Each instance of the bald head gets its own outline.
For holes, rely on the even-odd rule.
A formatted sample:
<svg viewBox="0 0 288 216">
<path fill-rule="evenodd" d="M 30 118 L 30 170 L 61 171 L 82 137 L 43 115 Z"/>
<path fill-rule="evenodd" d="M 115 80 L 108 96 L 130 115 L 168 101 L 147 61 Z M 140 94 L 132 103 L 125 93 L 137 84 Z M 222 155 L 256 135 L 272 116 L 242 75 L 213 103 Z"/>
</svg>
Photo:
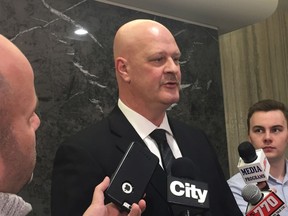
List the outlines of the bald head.
<svg viewBox="0 0 288 216">
<path fill-rule="evenodd" d="M 8 40 L 8 39 L 1 35 L 0 36 L 0 60 L 1 58 L 0 65 L 0 97 L 1 101 L 0 108 L 0 115 L 1 119 L 5 118 L 5 121 L 8 116 L 7 114 L 8 104 L 8 99 L 10 98 L 11 92 L 11 88 L 8 75 L 9 75 L 9 67 L 13 62 L 16 58 L 10 58 L 10 56 L 14 56 L 17 55 L 22 54 L 15 45 Z M 0 121 L 0 126 L 2 125 Z"/>
<path fill-rule="evenodd" d="M 170 31 L 164 26 L 156 21 L 143 19 L 137 19 L 129 22 L 120 27 L 115 36 L 113 49 L 114 53 L 114 57 L 115 69 L 118 86 L 119 97 L 124 104 L 148 119 L 156 125 L 162 121 L 166 110 L 169 106 L 179 100 L 179 85 L 181 78 L 181 73 L 179 61 L 181 54 L 174 37 Z"/>
<path fill-rule="evenodd" d="M 22 52 L 9 40 L 0 34 L 0 60 L 1 58 L 0 65 L 0 100 L 2 101 L 0 108 L 2 114 L 6 112 L 5 110 L 11 110 L 10 106 L 15 106 L 16 101 L 20 102 L 26 99 L 24 92 L 24 90 L 30 91 L 34 91 L 34 77 L 32 68 L 29 62 Z M 17 98 L 17 100 L 14 99 Z"/>
<path fill-rule="evenodd" d="M 137 52 L 137 48 L 146 45 L 143 43 L 149 43 L 154 40 L 160 37 L 161 39 L 165 35 L 169 36 L 173 41 L 174 38 L 170 31 L 163 25 L 155 21 L 146 19 L 138 19 L 129 22 L 120 27 L 117 32 L 114 39 L 114 47 L 113 45 L 114 57 L 115 59 L 120 56 L 124 57 L 128 54 L 132 53 Z"/>
<path fill-rule="evenodd" d="M 36 147 L 35 132 L 41 123 L 35 111 L 37 102 L 37 97 L 35 92 L 33 71 L 29 62 L 22 52 L 11 42 L 6 38 L 4 36 L 0 35 L 0 106 L 0 187 L 0 191 L 11 193 L 18 193 L 21 189 L 31 178 L 32 173 L 35 166 L 36 158 Z"/>
<path fill-rule="evenodd" d="M 1 58 L 0 65 L 0 73 L 5 76 L 11 74 L 11 70 L 12 68 L 14 72 L 19 72 L 23 70 L 24 69 L 27 69 L 32 70 L 31 66 L 27 59 L 21 51 L 10 41 L 6 38 L 4 36 L 0 35 L 0 60 Z M 21 69 L 23 69 L 21 70 L 15 70 L 16 68 Z"/>
</svg>

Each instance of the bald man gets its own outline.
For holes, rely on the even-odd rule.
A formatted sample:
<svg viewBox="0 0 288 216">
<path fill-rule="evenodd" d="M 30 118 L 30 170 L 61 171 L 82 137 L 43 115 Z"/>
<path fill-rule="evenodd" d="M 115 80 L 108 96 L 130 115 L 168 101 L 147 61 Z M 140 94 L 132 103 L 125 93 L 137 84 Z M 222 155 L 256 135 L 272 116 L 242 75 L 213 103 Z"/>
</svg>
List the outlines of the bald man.
<svg viewBox="0 0 288 216">
<path fill-rule="evenodd" d="M 115 71 L 118 85 L 119 95 L 118 102 L 108 117 L 79 133 L 60 145 L 55 158 L 52 182 L 52 216 L 77 216 L 82 214 L 89 204 L 89 200 L 92 196 L 94 187 L 103 179 L 105 175 L 111 176 L 115 170 L 130 143 L 136 141 L 146 147 L 159 158 L 159 163 L 145 191 L 146 209 L 142 215 L 151 216 L 169 216 L 176 215 L 171 204 L 167 202 L 167 176 L 169 172 L 163 169 L 163 163 L 159 149 L 156 142 L 149 134 L 156 129 L 163 129 L 170 147 L 175 158 L 184 157 L 190 158 L 203 172 L 200 177 L 209 184 L 209 193 L 210 209 L 202 215 L 209 216 L 238 216 L 242 215 L 227 184 L 213 148 L 202 131 L 190 127 L 167 116 L 166 111 L 171 105 L 179 101 L 179 96 L 181 76 L 179 61 L 181 53 L 173 36 L 167 28 L 156 21 L 139 19 L 129 22 L 120 27 L 115 36 L 113 49 L 114 53 Z M 131 170 L 136 176 L 142 170 Z"/>
<path fill-rule="evenodd" d="M 40 124 L 39 118 L 35 112 L 37 101 L 34 85 L 34 75 L 30 64 L 26 58 L 17 47 L 12 44 L 8 39 L 0 35 L 0 121 L 0 215 L 25 215 L 32 210 L 32 206 L 16 194 L 31 180 L 36 161 L 36 152 L 35 147 L 36 143 L 35 136 L 35 132 L 38 128 Z"/>
<path fill-rule="evenodd" d="M 27 184 L 32 180 L 33 172 L 36 161 L 36 142 L 35 133 L 40 124 L 40 120 L 38 116 L 35 112 L 37 101 L 34 84 L 34 76 L 32 68 L 27 59 L 17 47 L 6 38 L 0 35 L 0 126 L 0 216 L 25 216 L 32 210 L 32 206 L 16 194 Z M 120 215 L 118 208 L 113 204 L 104 205 L 104 190 L 108 187 L 110 179 L 107 176 L 95 189 L 95 191 L 92 203 L 85 213 L 85 216 L 90 216 L 94 215 L 101 216 L 116 216 Z M 139 205 L 134 204 L 129 216 L 140 216 L 145 207 L 145 200 L 140 200 Z"/>
</svg>

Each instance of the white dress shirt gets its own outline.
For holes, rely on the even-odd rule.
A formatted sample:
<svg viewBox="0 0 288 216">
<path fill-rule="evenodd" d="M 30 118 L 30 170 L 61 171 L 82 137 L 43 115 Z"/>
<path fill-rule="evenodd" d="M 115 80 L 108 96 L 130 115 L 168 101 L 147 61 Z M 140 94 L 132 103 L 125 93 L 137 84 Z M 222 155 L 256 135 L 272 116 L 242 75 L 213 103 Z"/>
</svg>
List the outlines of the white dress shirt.
<svg viewBox="0 0 288 216">
<path fill-rule="evenodd" d="M 149 135 L 151 132 L 158 128 L 163 129 L 166 131 L 166 135 L 167 141 L 170 147 L 175 158 L 183 157 L 175 139 L 171 130 L 166 113 L 162 122 L 159 127 L 158 127 L 141 115 L 128 107 L 119 99 L 118 100 L 118 105 L 120 109 L 133 127 L 147 146 L 152 153 L 156 155 L 159 159 L 159 163 L 163 168 L 161 159 L 160 152 L 156 143 Z"/>
</svg>

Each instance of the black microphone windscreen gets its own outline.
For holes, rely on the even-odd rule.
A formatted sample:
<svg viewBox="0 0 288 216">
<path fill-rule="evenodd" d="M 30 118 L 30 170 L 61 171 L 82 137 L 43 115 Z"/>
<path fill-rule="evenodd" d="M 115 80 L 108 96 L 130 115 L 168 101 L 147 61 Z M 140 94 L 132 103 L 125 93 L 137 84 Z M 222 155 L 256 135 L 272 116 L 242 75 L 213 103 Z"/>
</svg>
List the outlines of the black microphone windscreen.
<svg viewBox="0 0 288 216">
<path fill-rule="evenodd" d="M 247 184 L 249 185 L 245 185 L 242 191 L 242 196 L 245 201 L 253 205 L 255 205 L 259 202 L 260 202 L 263 196 L 260 190 L 257 186 L 252 184 Z"/>
<path fill-rule="evenodd" d="M 250 163 L 256 160 L 257 158 L 257 157 L 255 149 L 251 143 L 246 141 L 247 142 L 242 142 L 238 147 L 238 151 L 239 155 L 243 160 L 246 163 Z"/>
<path fill-rule="evenodd" d="M 201 175 L 200 171 L 191 159 L 184 157 L 175 159 L 171 165 L 171 176 L 168 176 L 168 182 L 169 187 L 168 192 L 168 202 L 171 203 L 171 207 L 173 212 L 173 215 L 178 216 L 201 216 L 205 212 L 209 210 L 209 205 L 208 184 L 201 182 Z M 190 184 L 190 189 L 192 186 L 196 189 L 203 192 L 206 191 L 205 200 L 202 204 L 195 197 L 191 197 L 191 194 L 187 194 L 184 192 L 183 196 L 176 195 L 172 192 L 171 187 L 171 183 L 178 182 L 184 187 L 184 185 Z M 178 184 L 177 188 L 174 185 L 174 191 L 176 188 L 180 189 Z"/>
<path fill-rule="evenodd" d="M 190 180 L 195 180 L 195 175 L 196 169 L 194 164 L 191 159 L 183 157 L 179 158 L 176 158 L 178 159 L 174 160 L 171 166 L 171 175 L 175 177 L 181 178 L 192 179 Z"/>
</svg>

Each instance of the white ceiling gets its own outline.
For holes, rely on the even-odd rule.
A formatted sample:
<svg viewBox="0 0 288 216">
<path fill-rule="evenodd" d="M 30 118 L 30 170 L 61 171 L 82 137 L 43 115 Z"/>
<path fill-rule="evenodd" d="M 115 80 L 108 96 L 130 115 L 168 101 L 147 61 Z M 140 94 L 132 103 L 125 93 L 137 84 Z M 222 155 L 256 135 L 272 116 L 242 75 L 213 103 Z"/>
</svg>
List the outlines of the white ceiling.
<svg viewBox="0 0 288 216">
<path fill-rule="evenodd" d="M 278 0 L 94 0 L 136 10 L 179 20 L 195 24 L 197 24 L 213 28 L 218 29 L 220 34 L 226 33 L 258 22 L 264 20 L 275 12 L 278 4 Z M 279 4 L 288 5 L 288 0 L 279 0 Z"/>
</svg>

